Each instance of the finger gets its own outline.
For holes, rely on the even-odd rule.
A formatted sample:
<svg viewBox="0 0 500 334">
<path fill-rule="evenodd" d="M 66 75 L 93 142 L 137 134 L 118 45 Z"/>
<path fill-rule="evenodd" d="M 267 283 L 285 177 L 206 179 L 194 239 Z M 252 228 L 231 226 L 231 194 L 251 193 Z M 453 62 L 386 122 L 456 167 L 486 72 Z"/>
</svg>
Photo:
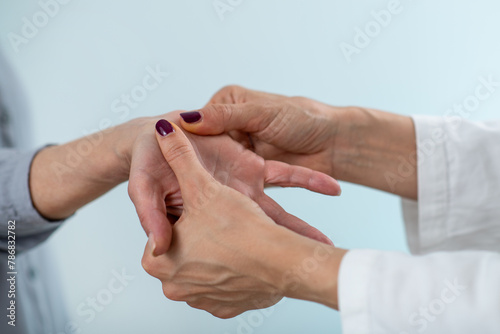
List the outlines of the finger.
<svg viewBox="0 0 500 334">
<path fill-rule="evenodd" d="M 286 212 L 280 205 L 267 195 L 263 195 L 256 201 L 263 210 L 270 218 L 274 220 L 276 224 L 280 225 L 303 236 L 316 240 L 329 245 L 333 245 L 333 242 L 325 235 L 317 229 L 308 224 L 302 220 Z"/>
<path fill-rule="evenodd" d="M 323 173 L 315 171 L 305 167 L 289 165 L 289 164 L 277 161 L 266 161 L 265 166 L 265 183 L 277 186 L 286 187 L 300 187 L 319 193 L 332 196 L 339 196 L 341 193 L 341 188 L 338 182 L 333 178 Z"/>
<path fill-rule="evenodd" d="M 164 199 L 165 197 L 163 193 L 157 189 L 157 183 L 146 179 L 139 181 L 131 178 L 128 189 L 130 198 L 134 204 L 142 226 L 144 230 L 150 239 L 154 240 L 155 245 L 154 255 L 157 256 L 166 253 L 170 247 L 172 235 L 172 229 L 171 224 L 167 216 Z"/>
<path fill-rule="evenodd" d="M 172 216 L 171 219 L 169 217 L 169 221 L 173 221 L 176 222 L 178 219 L 182 214 L 183 210 L 183 206 L 167 206 L 167 210 L 168 214 Z M 173 217 L 177 217 L 177 219 L 173 220 Z"/>
<path fill-rule="evenodd" d="M 214 181 L 202 165 L 197 156 L 191 144 L 188 139 L 181 130 L 176 125 L 165 120 L 159 120 L 156 125 L 156 136 L 161 150 L 165 159 L 177 177 L 183 198 L 184 204 L 184 209 L 188 205 L 193 198 L 198 198 L 208 184 Z"/>
<path fill-rule="evenodd" d="M 265 129 L 277 115 L 279 109 L 266 106 L 258 105 L 254 103 L 244 103 L 240 104 L 215 104 L 209 105 L 199 111 L 184 112 L 180 114 L 181 118 L 181 124 L 184 129 L 191 132 L 202 135 L 216 135 L 234 130 L 238 130 L 251 133 L 260 131 Z"/>
<path fill-rule="evenodd" d="M 234 85 L 230 85 L 224 87 L 214 94 L 214 95 L 207 104 L 207 106 L 211 104 L 229 104 L 244 103 L 256 98 L 260 95 L 265 93 L 254 91 L 240 86 Z"/>
</svg>

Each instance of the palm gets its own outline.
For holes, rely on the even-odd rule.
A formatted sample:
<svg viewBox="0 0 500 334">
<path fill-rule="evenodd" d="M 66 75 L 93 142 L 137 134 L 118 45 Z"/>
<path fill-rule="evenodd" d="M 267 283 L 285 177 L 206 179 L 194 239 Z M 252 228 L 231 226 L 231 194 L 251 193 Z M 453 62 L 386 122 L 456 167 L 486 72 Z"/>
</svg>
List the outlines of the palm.
<svg viewBox="0 0 500 334">
<path fill-rule="evenodd" d="M 323 193 L 332 195 L 338 193 L 338 184 L 332 179 L 322 174 L 299 167 L 293 167 L 283 163 L 265 160 L 233 140 L 228 135 L 212 136 L 199 136 L 186 133 L 205 168 L 220 182 L 233 188 L 253 199 L 277 223 L 285 226 L 299 233 L 324 242 L 330 242 L 323 234 L 299 219 L 287 213 L 274 201 L 264 193 L 264 184 L 273 184 L 283 186 L 299 186 Z M 161 245 L 157 245 L 159 251 L 166 251 L 170 243 L 171 233 L 171 225 L 181 213 L 183 204 L 180 189 L 175 175 L 165 160 L 157 143 L 154 133 L 152 131 L 143 135 L 137 140 L 131 164 L 129 191 L 131 198 L 135 205 L 140 219 L 146 232 L 155 234 L 155 238 L 160 241 Z M 178 113 L 169 113 L 166 118 L 175 122 L 178 118 Z"/>
</svg>

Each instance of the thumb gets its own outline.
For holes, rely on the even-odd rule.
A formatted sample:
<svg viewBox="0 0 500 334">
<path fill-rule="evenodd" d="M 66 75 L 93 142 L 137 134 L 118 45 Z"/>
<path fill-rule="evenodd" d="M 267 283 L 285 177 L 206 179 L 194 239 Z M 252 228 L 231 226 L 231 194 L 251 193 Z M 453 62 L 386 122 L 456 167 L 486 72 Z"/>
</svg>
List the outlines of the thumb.
<svg viewBox="0 0 500 334">
<path fill-rule="evenodd" d="M 156 128 L 157 132 L 156 137 L 163 155 L 165 159 L 175 174 L 180 186 L 185 208 L 189 206 L 190 202 L 194 199 L 199 197 L 199 194 L 215 181 L 209 173 L 205 169 L 200 162 L 190 142 L 183 132 L 174 124 L 162 119 L 156 123 Z"/>
<path fill-rule="evenodd" d="M 234 130 L 238 130 L 251 133 L 263 130 L 269 125 L 276 115 L 278 109 L 259 106 L 253 103 L 243 103 L 241 104 L 215 104 L 209 105 L 197 111 L 185 112 L 180 114 L 182 119 L 181 124 L 184 129 L 190 132 L 202 135 L 217 135 Z"/>
</svg>

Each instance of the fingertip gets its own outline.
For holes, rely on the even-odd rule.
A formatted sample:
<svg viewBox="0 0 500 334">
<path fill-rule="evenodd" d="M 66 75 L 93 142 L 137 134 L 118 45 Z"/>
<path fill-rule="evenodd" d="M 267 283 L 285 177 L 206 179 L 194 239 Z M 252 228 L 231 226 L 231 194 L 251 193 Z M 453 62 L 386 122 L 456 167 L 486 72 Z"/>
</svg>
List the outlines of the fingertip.
<svg viewBox="0 0 500 334">
<path fill-rule="evenodd" d="M 316 233 L 307 234 L 303 234 L 303 235 L 319 242 L 330 246 L 334 246 L 334 244 L 332 240 L 320 231 L 317 229 L 311 226 L 312 230 Z"/>
<path fill-rule="evenodd" d="M 319 172 L 315 172 L 310 181 L 309 190 L 311 190 L 325 195 L 334 196 L 340 196 L 342 192 L 339 182 L 335 179 L 325 174 Z"/>
<path fill-rule="evenodd" d="M 188 122 L 190 116 L 188 116 L 182 115 L 186 113 L 181 113 L 180 116 L 180 124 L 183 129 L 184 130 L 188 132 L 200 135 L 211 135 L 205 130 L 204 129 L 204 122 L 203 115 L 199 120 L 191 122 L 192 123 Z M 186 112 L 189 113 L 191 112 Z M 197 118 L 192 118 L 195 119 Z"/>
<path fill-rule="evenodd" d="M 160 119 L 156 124 L 155 127 L 157 132 L 159 136 L 164 137 L 168 136 L 170 134 L 175 132 L 175 129 L 172 123 L 164 119 Z"/>
<path fill-rule="evenodd" d="M 310 239 L 329 245 L 333 245 L 332 241 L 320 231 L 299 218 L 287 212 L 277 203 L 273 199 L 266 195 L 265 195 L 256 201 L 259 205 L 268 216 L 277 224 L 287 228 L 292 231 Z"/>
<path fill-rule="evenodd" d="M 341 193 L 341 188 L 339 182 L 330 176 L 321 172 L 315 171 L 305 167 L 290 165 L 282 162 L 269 160 L 271 161 L 266 161 L 265 170 L 265 183 L 283 187 L 300 187 L 319 193 L 330 196 L 339 196 Z"/>
<path fill-rule="evenodd" d="M 184 123 L 192 125 L 202 122 L 203 118 L 202 114 L 200 110 L 195 111 L 185 112 L 180 113 L 181 118 Z"/>
<path fill-rule="evenodd" d="M 324 240 L 322 242 L 326 243 L 328 245 L 335 246 L 332 240 L 325 236 Z"/>
<path fill-rule="evenodd" d="M 181 140 L 183 139 L 188 140 L 184 134 L 184 133 L 177 124 L 174 123 L 164 119 L 160 119 L 156 124 L 155 127 L 156 129 L 158 142 L 162 145 L 159 146 L 163 149 L 163 144 L 161 144 L 163 139 L 170 136 L 171 135 L 175 135 L 177 132 L 181 134 L 181 138 L 180 138 L 176 140 Z M 169 140 L 173 140 L 173 137 L 172 139 Z"/>
<path fill-rule="evenodd" d="M 184 112 L 180 113 L 180 124 L 184 130 L 193 133 L 200 135 L 216 135 L 221 133 L 218 128 L 213 126 L 214 124 L 217 125 L 217 123 L 213 118 L 210 112 L 208 112 L 209 117 L 201 108 L 200 110 Z M 210 106 L 207 108 L 211 108 Z"/>
</svg>

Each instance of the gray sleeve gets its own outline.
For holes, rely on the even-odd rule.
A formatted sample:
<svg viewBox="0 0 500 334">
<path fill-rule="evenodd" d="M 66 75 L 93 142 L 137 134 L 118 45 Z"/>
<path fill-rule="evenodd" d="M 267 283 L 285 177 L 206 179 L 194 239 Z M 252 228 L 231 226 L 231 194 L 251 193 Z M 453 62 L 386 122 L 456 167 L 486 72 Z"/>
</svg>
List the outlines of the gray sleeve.
<svg viewBox="0 0 500 334">
<path fill-rule="evenodd" d="M 22 152 L 12 149 L 0 149 L 0 251 L 5 251 L 7 247 L 7 227 L 10 221 L 15 221 L 15 226 L 16 244 L 19 251 L 25 250 L 34 247 L 45 240 L 59 227 L 62 222 L 51 222 L 42 217 L 34 207 L 32 201 L 29 186 L 29 174 L 32 161 L 38 150 L 29 152 Z"/>
</svg>

